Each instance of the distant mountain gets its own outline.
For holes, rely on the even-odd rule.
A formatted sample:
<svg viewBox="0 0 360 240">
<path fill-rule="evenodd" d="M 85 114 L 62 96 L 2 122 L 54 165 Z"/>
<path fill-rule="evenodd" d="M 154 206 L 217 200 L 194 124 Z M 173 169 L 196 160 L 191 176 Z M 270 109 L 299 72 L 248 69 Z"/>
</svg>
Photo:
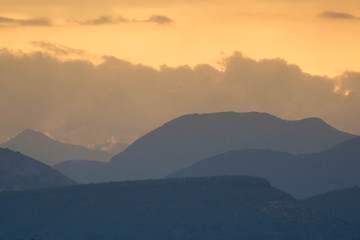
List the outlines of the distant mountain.
<svg viewBox="0 0 360 240">
<path fill-rule="evenodd" d="M 136 141 L 123 152 L 113 158 L 107 166 L 96 171 L 93 176 L 93 181 L 109 181 L 135 179 L 141 179 L 162 178 L 175 171 L 188 167 L 200 160 L 209 157 L 235 149 L 265 149 L 283 151 L 291 153 L 309 153 L 318 152 L 333 146 L 345 140 L 352 139 L 354 135 L 339 131 L 317 118 L 311 118 L 295 121 L 283 120 L 269 114 L 253 112 L 247 113 L 225 112 L 221 113 L 199 114 L 186 115 L 173 120 L 154 130 Z"/>
<path fill-rule="evenodd" d="M 78 183 L 90 183 L 91 181 L 92 180 L 88 177 L 91 176 L 94 171 L 106 165 L 106 163 L 97 161 L 87 160 L 69 160 L 54 165 L 53 168 L 71 179 L 75 180 Z"/>
<path fill-rule="evenodd" d="M 0 147 L 7 148 L 12 149 L 10 150 L 18 151 L 26 155 L 34 158 L 44 163 L 49 165 L 53 165 L 60 162 L 68 160 L 81 159 L 103 161 L 107 161 L 112 157 L 109 153 L 99 150 L 91 150 L 87 148 L 82 146 L 74 145 L 63 143 L 48 137 L 42 133 L 35 131 L 27 129 L 5 143 L 1 144 Z"/>
<path fill-rule="evenodd" d="M 267 180 L 251 177 L 213 177 L 209 178 L 158 180 L 82 185 L 62 188 L 10 193 L 0 193 L 0 230 L 2 239 L 35 239 L 70 240 L 87 239 L 92 240 L 101 239 L 105 240 L 118 239 L 145 239 L 152 240 L 167 239 L 188 240 L 203 239 L 212 240 L 235 239 L 288 239 L 299 240 L 308 239 L 312 240 L 319 239 L 360 239 L 360 219 L 353 213 L 359 213 L 359 191 L 350 190 L 345 194 L 335 194 L 335 200 L 332 199 L 333 193 L 328 193 L 330 198 L 322 197 L 300 201 L 283 192 L 273 188 Z"/>
<path fill-rule="evenodd" d="M 109 149 L 105 151 L 109 152 L 112 156 L 114 156 L 124 151 L 129 145 L 130 144 L 126 144 L 124 143 L 119 142 L 115 144 Z"/>
<path fill-rule="evenodd" d="M 120 143 L 122 142 L 118 142 L 116 143 L 107 143 L 96 145 L 95 145 L 93 149 L 98 150 L 102 150 L 107 152 L 111 154 L 111 156 L 114 156 L 120 153 L 126 149 L 129 145 L 130 144 Z"/>
<path fill-rule="evenodd" d="M 26 156 L 18 152 L 14 152 L 8 149 L 4 149 L 0 148 L 0 190 L 18 190 L 31 189 L 52 187 L 70 185 L 75 184 L 75 182 L 69 179 L 60 173 L 56 171 L 50 167 L 34 159 Z"/>
<path fill-rule="evenodd" d="M 270 180 L 274 186 L 292 194 L 297 197 L 305 197 L 336 189 L 360 185 L 360 137 L 358 137 L 339 144 L 334 147 L 320 153 L 295 155 L 285 153 L 266 150 L 238 150 L 219 155 L 200 161 L 189 167 L 169 175 L 170 178 L 185 177 L 214 176 L 231 175 L 245 175 L 262 177 Z"/>
</svg>

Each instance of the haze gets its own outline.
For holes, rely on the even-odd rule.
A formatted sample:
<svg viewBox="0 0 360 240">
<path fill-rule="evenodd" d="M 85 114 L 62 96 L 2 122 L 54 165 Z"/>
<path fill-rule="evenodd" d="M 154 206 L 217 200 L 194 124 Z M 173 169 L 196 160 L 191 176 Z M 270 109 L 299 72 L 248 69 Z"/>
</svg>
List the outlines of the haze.
<svg viewBox="0 0 360 240">
<path fill-rule="evenodd" d="M 328 0 L 303 1 L 295 0 L 254 1 L 212 0 L 193 1 L 181 0 L 164 1 L 160 0 L 146 1 L 43 1 L 1 0 L 0 19 L 0 108 L 0 142 L 4 141 L 26 128 L 41 130 L 63 141 L 85 145 L 100 144 L 110 139 L 129 143 L 168 120 L 186 113 L 226 111 L 255 111 L 268 112 L 287 119 L 297 119 L 316 116 L 320 117 L 335 127 L 360 135 L 360 105 L 360 49 L 357 45 L 360 41 L 360 2 L 353 0 L 342 1 Z"/>
</svg>

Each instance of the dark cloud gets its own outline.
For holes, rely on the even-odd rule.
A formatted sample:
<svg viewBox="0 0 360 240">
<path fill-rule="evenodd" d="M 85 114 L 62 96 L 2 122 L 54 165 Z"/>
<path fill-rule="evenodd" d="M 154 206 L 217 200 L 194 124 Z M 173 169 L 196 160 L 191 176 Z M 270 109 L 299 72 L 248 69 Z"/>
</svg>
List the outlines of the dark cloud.
<svg viewBox="0 0 360 240">
<path fill-rule="evenodd" d="M 6 27 L 26 26 L 51 26 L 52 24 L 50 20 L 45 18 L 41 18 L 23 19 L 19 19 L 3 17 L 0 16 L 0 22 L 1 26 Z"/>
<path fill-rule="evenodd" d="M 173 20 L 166 16 L 160 15 L 155 15 L 151 16 L 148 20 L 145 21 L 150 22 L 152 22 L 160 24 L 168 24 L 173 22 Z"/>
<path fill-rule="evenodd" d="M 323 18 L 334 19 L 358 19 L 358 18 L 352 15 L 347 13 L 339 12 L 326 11 L 322 13 L 319 16 Z"/>
<path fill-rule="evenodd" d="M 269 112 L 285 119 L 298 119 L 306 117 L 320 117 L 336 127 L 360 134 L 360 116 L 357 111 L 360 107 L 360 73 L 346 73 L 335 78 L 312 75 L 302 72 L 300 68 L 281 59 L 254 60 L 237 53 L 224 60 L 224 72 L 209 65 L 199 65 L 193 68 L 188 66 L 174 67 L 162 66 L 159 70 L 146 66 L 138 65 L 113 57 L 105 57 L 103 63 L 95 65 L 86 61 L 61 61 L 44 53 L 20 54 L 2 50 L 0 54 L 0 135 L 3 140 L 26 128 L 33 128 L 49 132 L 55 137 L 67 142 L 82 144 L 91 144 L 105 141 L 114 135 L 119 141 L 129 142 L 173 118 L 187 113 L 202 112 L 236 111 L 240 112 L 253 111 Z M 39 42 L 38 44 L 46 49 L 64 54 L 72 50 L 54 45 Z"/>
<path fill-rule="evenodd" d="M 168 24 L 173 22 L 173 20 L 166 16 L 160 15 L 154 15 L 145 20 L 133 19 L 128 19 L 121 16 L 116 16 L 118 17 L 112 16 L 101 16 L 97 18 L 80 22 L 80 24 L 87 25 L 93 25 L 91 26 L 100 25 L 116 24 L 123 23 L 136 23 L 147 22 L 151 22 L 163 25 Z"/>
</svg>

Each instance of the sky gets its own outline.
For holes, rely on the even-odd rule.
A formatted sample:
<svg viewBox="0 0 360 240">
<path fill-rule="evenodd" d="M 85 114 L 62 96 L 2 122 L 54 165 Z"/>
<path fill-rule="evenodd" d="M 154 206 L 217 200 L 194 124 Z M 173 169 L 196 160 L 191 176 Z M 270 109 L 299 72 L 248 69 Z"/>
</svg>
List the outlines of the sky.
<svg viewBox="0 0 360 240">
<path fill-rule="evenodd" d="M 130 143 L 154 128 L 182 114 L 225 111 L 255 111 L 268 112 L 286 119 L 299 119 L 307 117 L 320 117 L 335 127 L 360 135 L 360 92 L 360 2 L 356 0 L 196 0 L 133 0 L 129 1 L 101 0 L 52 0 L 0 0 L 0 143 L 26 128 L 41 130 L 62 141 L 89 146 L 103 143 L 110 139 Z"/>
</svg>

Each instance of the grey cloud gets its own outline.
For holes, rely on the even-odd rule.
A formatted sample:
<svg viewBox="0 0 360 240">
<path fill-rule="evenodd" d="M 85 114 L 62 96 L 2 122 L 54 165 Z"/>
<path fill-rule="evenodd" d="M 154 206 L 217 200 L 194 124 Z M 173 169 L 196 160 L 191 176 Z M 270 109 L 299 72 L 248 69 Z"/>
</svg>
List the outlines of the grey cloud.
<svg viewBox="0 0 360 240">
<path fill-rule="evenodd" d="M 289 64 L 281 59 L 271 59 L 256 61 L 237 53 L 225 59 L 223 72 L 207 64 L 192 67 L 186 66 L 174 67 L 162 66 L 159 70 L 143 65 L 137 65 L 111 56 L 105 57 L 102 64 L 97 65 L 84 61 L 60 61 L 44 53 L 20 54 L 2 50 L 0 54 L 0 137 L 4 140 L 25 128 L 33 128 L 49 132 L 56 138 L 78 144 L 93 144 L 100 143 L 113 136 L 123 142 L 131 141 L 173 118 L 187 113 L 229 111 L 259 111 L 268 112 L 286 119 L 296 119 L 314 116 L 320 117 L 334 126 L 360 134 L 360 116 L 356 110 L 360 108 L 360 73 L 346 73 L 336 78 L 310 75 L 301 71 L 298 66 Z M 341 80 L 341 90 L 334 93 L 334 88 L 338 84 L 337 79 Z M 352 92 L 346 95 L 347 90 Z"/>
<path fill-rule="evenodd" d="M 52 43 L 43 41 L 34 41 L 30 43 L 35 47 L 45 51 L 48 52 L 52 53 L 58 56 L 78 55 L 80 55 L 80 56 L 85 54 L 85 51 L 68 47 L 65 46 Z"/>
<path fill-rule="evenodd" d="M 36 19 L 19 20 L 18 20 L 20 24 L 20 25 L 25 26 L 48 26 L 52 25 L 50 20 L 49 19 L 41 18 L 34 18 Z"/>
<path fill-rule="evenodd" d="M 355 92 L 360 93 L 360 73 L 358 72 L 346 72 L 342 75 L 341 80 L 341 89 L 344 91 L 349 91 L 348 94 L 355 93 Z"/>
<path fill-rule="evenodd" d="M 12 23 L 16 21 L 15 19 L 3 17 L 0 16 L 0 23 Z"/>
<path fill-rule="evenodd" d="M 152 22 L 160 24 L 168 24 L 173 22 L 173 20 L 166 16 L 160 15 L 155 15 L 151 16 L 148 20 L 145 21 L 150 22 Z"/>
<path fill-rule="evenodd" d="M 173 20 L 166 16 L 160 15 L 154 15 L 149 17 L 149 18 L 145 20 L 133 19 L 128 19 L 121 16 L 100 16 L 97 18 L 80 22 L 80 24 L 87 25 L 93 25 L 91 26 L 102 25 L 114 24 L 125 23 L 135 23 L 148 22 L 152 22 L 163 25 L 168 24 L 173 22 Z"/>
<path fill-rule="evenodd" d="M 12 18 L 0 17 L 0 23 L 4 28 L 4 26 L 7 27 L 26 26 L 51 26 L 52 24 L 50 20 L 45 18 L 41 18 L 23 19 L 18 19 Z"/>
<path fill-rule="evenodd" d="M 111 16 L 101 16 L 95 19 L 89 20 L 88 20 L 84 22 L 81 22 L 81 24 L 86 25 L 99 25 L 112 24 L 116 24 L 120 22 L 127 22 L 126 18 L 120 17 L 115 18 Z"/>
<path fill-rule="evenodd" d="M 350 19 L 348 20 L 354 19 L 358 19 L 358 18 L 352 15 L 347 13 L 339 12 L 326 11 L 322 13 L 319 16 L 323 18 L 334 19 Z"/>
</svg>

